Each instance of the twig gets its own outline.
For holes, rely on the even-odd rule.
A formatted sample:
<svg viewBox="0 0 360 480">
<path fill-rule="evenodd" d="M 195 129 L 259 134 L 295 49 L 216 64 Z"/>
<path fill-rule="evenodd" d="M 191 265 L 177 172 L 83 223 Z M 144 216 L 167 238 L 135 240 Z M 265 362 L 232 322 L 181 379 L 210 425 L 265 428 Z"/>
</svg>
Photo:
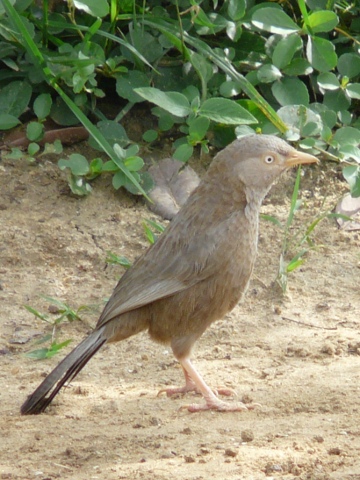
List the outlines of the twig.
<svg viewBox="0 0 360 480">
<path fill-rule="evenodd" d="M 300 325 L 306 326 L 308 327 L 321 329 L 326 330 L 337 330 L 337 326 L 333 327 L 324 327 L 318 326 L 308 323 L 300 321 L 295 320 L 287 317 L 282 316 L 281 318 L 284 320 L 290 321 Z"/>
</svg>

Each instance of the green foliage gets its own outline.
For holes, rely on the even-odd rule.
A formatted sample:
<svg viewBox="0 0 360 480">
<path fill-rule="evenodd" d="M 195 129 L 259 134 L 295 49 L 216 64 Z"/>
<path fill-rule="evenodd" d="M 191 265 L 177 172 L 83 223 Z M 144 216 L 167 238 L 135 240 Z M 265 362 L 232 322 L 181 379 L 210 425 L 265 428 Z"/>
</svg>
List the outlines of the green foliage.
<svg viewBox="0 0 360 480">
<path fill-rule="evenodd" d="M 164 226 L 154 221 L 147 219 L 143 224 L 145 235 L 150 244 L 153 245 L 157 240 L 159 236 L 160 235 L 164 232 L 165 228 Z"/>
<path fill-rule="evenodd" d="M 266 220 L 270 221 L 283 230 L 283 237 L 282 248 L 279 261 L 279 268 L 276 280 L 284 293 L 287 291 L 288 279 L 289 274 L 301 266 L 305 261 L 306 254 L 310 251 L 321 246 L 316 244 L 312 237 L 315 229 L 320 222 L 326 218 L 342 218 L 345 220 L 350 220 L 345 215 L 327 212 L 323 213 L 312 220 L 310 224 L 305 226 L 305 231 L 302 224 L 298 229 L 294 228 L 294 219 L 297 212 L 300 208 L 302 203 L 299 197 L 299 193 L 301 173 L 301 167 L 299 167 L 297 173 L 294 189 L 292 194 L 291 203 L 287 219 L 285 225 L 282 225 L 281 222 L 272 216 L 261 216 Z"/>
<path fill-rule="evenodd" d="M 63 348 L 69 344 L 72 340 L 70 339 L 60 343 L 56 341 L 57 329 L 58 326 L 65 321 L 71 322 L 75 320 L 80 320 L 79 312 L 86 307 L 81 307 L 76 311 L 74 310 L 66 304 L 58 300 L 51 297 L 44 296 L 42 297 L 52 305 L 52 311 L 58 316 L 54 319 L 49 317 L 49 315 L 43 314 L 29 305 L 24 305 L 24 308 L 41 320 L 49 324 L 53 327 L 52 334 L 46 335 L 36 342 L 36 344 L 41 344 L 50 340 L 50 344 L 49 347 L 45 347 L 33 350 L 27 353 L 26 356 L 33 359 L 43 359 L 50 358 L 59 352 Z"/>
<path fill-rule="evenodd" d="M 325 1 L 265 2 L 258 0 L 227 0 L 223 2 L 193 2 L 189 0 L 146 3 L 85 0 L 78 2 L 54 2 L 55 7 L 49 9 L 49 2 L 26 2 L 2 0 L 0 6 L 0 58 L 3 64 L 0 74 L 0 129 L 8 130 L 24 121 L 24 112 L 29 111 L 34 115 L 27 127 L 29 157 L 39 155 L 44 121 L 47 117 L 63 125 L 83 124 L 92 137 L 91 142 L 107 154 L 116 167 L 111 171 L 115 188 L 123 187 L 135 193 L 145 193 L 151 184 L 142 175 L 138 160 L 130 161 L 117 147 L 128 148 L 129 140 L 119 121 L 136 104 L 147 100 L 154 105 L 152 112 L 158 120 L 157 127 L 144 132 L 143 140 L 152 144 L 172 130 L 174 157 L 186 161 L 196 148 L 207 150 L 209 142 L 221 147 L 243 132 L 283 133 L 288 140 L 298 142 L 303 149 L 344 162 L 344 173 L 353 195 L 360 195 L 360 165 L 358 105 L 360 97 L 360 57 L 358 51 L 360 5 L 356 2 L 329 2 Z M 70 184 L 74 192 L 86 195 L 90 179 L 104 171 L 98 162 L 68 159 L 62 166 L 71 172 Z M 114 121 L 106 121 L 99 99 L 110 96 L 120 109 Z M 86 173 L 76 173 L 81 161 Z M 112 134 L 108 136 L 104 123 L 108 122 Z"/>
<path fill-rule="evenodd" d="M 108 251 L 107 254 L 106 263 L 114 265 L 120 265 L 125 268 L 127 269 L 131 267 L 131 263 L 126 257 L 117 255 L 112 252 Z"/>
</svg>

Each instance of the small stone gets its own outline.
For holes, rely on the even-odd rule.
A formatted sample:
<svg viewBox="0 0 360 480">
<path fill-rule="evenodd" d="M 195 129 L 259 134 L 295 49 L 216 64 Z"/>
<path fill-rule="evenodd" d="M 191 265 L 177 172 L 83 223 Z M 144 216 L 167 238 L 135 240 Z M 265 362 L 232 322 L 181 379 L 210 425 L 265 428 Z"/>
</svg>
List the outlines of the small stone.
<svg viewBox="0 0 360 480">
<path fill-rule="evenodd" d="M 281 315 L 282 311 L 281 307 L 279 305 L 275 305 L 274 308 L 274 313 L 278 315 Z"/>
<path fill-rule="evenodd" d="M 250 404 L 254 402 L 253 398 L 248 394 L 244 394 L 242 397 L 241 401 L 245 404 Z"/>
<path fill-rule="evenodd" d="M 241 433 L 241 438 L 243 442 L 250 442 L 254 440 L 254 434 L 252 430 L 243 430 Z"/>
<path fill-rule="evenodd" d="M 192 433 L 191 429 L 188 427 L 185 428 L 181 431 L 179 432 L 186 435 L 191 435 Z"/>
<path fill-rule="evenodd" d="M 224 456 L 232 457 L 236 457 L 238 455 L 238 451 L 233 448 L 227 448 L 224 453 L 226 455 Z"/>
<path fill-rule="evenodd" d="M 195 458 L 192 456 L 184 456 L 185 462 L 188 463 L 193 463 L 195 462 Z"/>
<path fill-rule="evenodd" d="M 320 435 L 317 435 L 313 437 L 313 440 L 319 443 L 323 443 L 324 442 L 324 438 Z"/>
<path fill-rule="evenodd" d="M 200 453 L 206 455 L 210 453 L 210 450 L 208 448 L 202 447 L 200 449 Z"/>
<path fill-rule="evenodd" d="M 324 354 L 331 355 L 331 356 L 335 355 L 336 351 L 336 349 L 334 345 L 330 343 L 326 343 L 321 349 L 320 352 Z"/>
<path fill-rule="evenodd" d="M 341 449 L 338 447 L 333 447 L 328 450 L 328 454 L 331 455 L 340 455 L 341 453 Z"/>
<path fill-rule="evenodd" d="M 55 305 L 52 305 L 52 304 L 48 306 L 48 309 L 49 313 L 56 314 L 60 313 L 59 307 Z"/>
</svg>

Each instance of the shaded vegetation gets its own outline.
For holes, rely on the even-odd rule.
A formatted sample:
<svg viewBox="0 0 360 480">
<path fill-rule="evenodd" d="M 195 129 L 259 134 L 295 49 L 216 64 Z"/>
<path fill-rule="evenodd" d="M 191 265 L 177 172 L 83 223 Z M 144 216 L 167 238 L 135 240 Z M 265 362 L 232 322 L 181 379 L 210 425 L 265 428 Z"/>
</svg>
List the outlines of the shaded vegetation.
<svg viewBox="0 0 360 480">
<path fill-rule="evenodd" d="M 237 136 L 253 132 L 280 133 L 288 140 L 297 142 L 305 150 L 344 163 L 343 173 L 354 196 L 360 196 L 360 122 L 358 116 L 360 93 L 360 5 L 354 2 L 325 0 L 262 2 L 254 0 L 198 1 L 183 0 L 135 2 L 131 0 L 94 0 L 59 2 L 19 0 L 0 0 L 0 130 L 7 131 L 22 123 L 26 124 L 27 154 L 30 159 L 42 155 L 45 120 L 50 119 L 62 126 L 82 124 L 90 134 L 92 145 L 106 153 L 109 161 L 78 156 L 60 160 L 59 167 L 69 171 L 71 188 L 78 194 L 88 194 L 90 180 L 105 172 L 112 174 L 114 188 L 124 187 L 134 193 L 142 193 L 151 187 L 151 179 L 142 171 L 143 161 L 138 155 L 139 147 L 131 142 L 120 122 L 135 104 L 146 101 L 153 105 L 151 112 L 157 120 L 156 127 L 144 132 L 143 140 L 151 146 L 174 131 L 173 156 L 187 162 L 196 147 L 207 151 L 209 142 L 221 148 Z M 116 105 L 114 118 L 107 118 L 103 106 L 106 101 Z M 61 152 L 61 146 L 45 146 L 45 151 Z M 10 154 L 16 158 L 25 154 L 15 147 Z"/>
</svg>

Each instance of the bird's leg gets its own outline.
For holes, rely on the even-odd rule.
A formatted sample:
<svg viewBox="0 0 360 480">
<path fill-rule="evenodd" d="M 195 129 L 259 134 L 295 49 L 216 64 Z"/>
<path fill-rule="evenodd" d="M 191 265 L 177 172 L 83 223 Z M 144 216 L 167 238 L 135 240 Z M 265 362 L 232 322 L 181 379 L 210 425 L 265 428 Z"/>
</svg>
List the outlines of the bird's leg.
<svg viewBox="0 0 360 480">
<path fill-rule="evenodd" d="M 190 376 L 186 369 L 181 365 L 184 374 L 185 380 L 185 385 L 182 387 L 171 387 L 165 388 L 160 390 L 157 395 L 164 393 L 169 397 L 173 395 L 180 394 L 185 394 L 193 391 L 199 394 L 202 394 L 202 391 L 198 387 Z M 232 389 L 227 388 L 223 387 L 215 388 L 212 393 L 216 395 L 221 394 L 219 395 L 232 396 L 236 396 L 236 392 Z"/>
<path fill-rule="evenodd" d="M 180 394 L 184 394 L 188 392 L 194 391 L 197 393 L 201 393 L 198 389 L 193 381 L 185 369 L 182 367 L 183 372 L 185 377 L 185 385 L 182 387 L 173 387 L 165 388 L 160 390 L 157 395 L 159 396 L 160 394 L 165 393 L 169 397 L 173 395 Z"/>
<path fill-rule="evenodd" d="M 191 412 L 195 412 L 207 410 L 228 411 L 239 411 L 253 409 L 259 404 L 252 404 L 246 405 L 242 402 L 232 403 L 227 403 L 219 399 L 208 386 L 194 366 L 192 364 L 189 358 L 186 358 L 179 361 L 185 373 L 185 378 L 189 377 L 189 378 L 196 387 L 197 390 L 201 392 L 207 404 L 192 404 L 185 407 Z"/>
</svg>

